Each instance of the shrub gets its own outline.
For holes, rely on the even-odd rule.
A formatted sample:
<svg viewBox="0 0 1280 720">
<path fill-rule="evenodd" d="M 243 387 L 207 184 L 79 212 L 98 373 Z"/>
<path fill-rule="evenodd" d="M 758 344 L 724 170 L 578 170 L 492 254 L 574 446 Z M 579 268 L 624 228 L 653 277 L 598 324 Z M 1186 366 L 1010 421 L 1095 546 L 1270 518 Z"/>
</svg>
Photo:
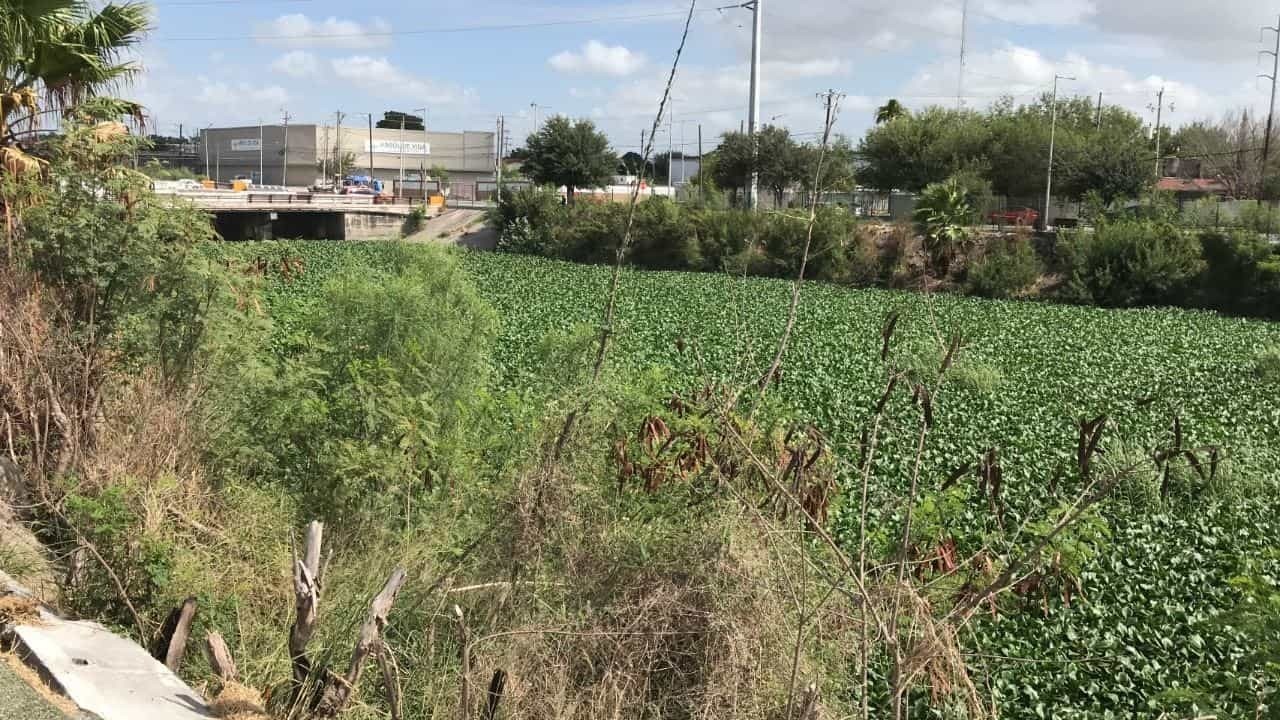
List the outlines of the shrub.
<svg viewBox="0 0 1280 720">
<path fill-rule="evenodd" d="M 1273 205 L 1253 202 L 1242 203 L 1239 210 L 1238 223 L 1244 229 L 1259 233 L 1270 233 L 1280 229 L 1280 212 Z"/>
<path fill-rule="evenodd" d="M 490 222 L 499 234 L 497 249 L 506 252 L 556 257 L 556 249 L 553 243 L 555 226 L 560 222 L 564 211 L 557 192 L 548 188 L 526 186 L 515 190 L 504 188 L 500 193 L 498 202 L 490 214 Z"/>
<path fill-rule="evenodd" d="M 820 207 L 817 211 L 810 243 L 806 274 L 806 278 L 835 282 L 845 282 L 849 276 L 850 252 L 854 239 L 856 220 L 851 213 L 839 207 Z M 762 273 L 775 277 L 793 278 L 798 274 L 809 229 L 807 217 L 779 213 L 766 216 L 761 228 L 761 243 L 768 258 L 768 270 Z"/>
<path fill-rule="evenodd" d="M 1092 231 L 1064 231 L 1059 247 L 1061 261 L 1068 278 L 1062 295 L 1068 300 L 1114 307 L 1125 307 L 1167 304 L 1177 305 L 1186 302 L 1203 267 L 1198 239 L 1170 223 L 1131 220 L 1101 223 Z"/>
<path fill-rule="evenodd" d="M 653 198 L 637 205 L 635 215 L 629 260 L 635 265 L 654 269 L 677 270 L 692 270 L 715 269 L 705 267 L 700 250 L 699 239 L 694 218 L 698 212 L 664 198 Z"/>
<path fill-rule="evenodd" d="M 393 270 L 346 269 L 324 285 L 320 304 L 306 311 L 298 341 L 301 350 L 263 374 L 246 371 L 238 407 L 230 413 L 237 430 L 219 439 L 224 454 L 252 478 L 279 481 L 308 500 L 308 506 L 329 519 L 344 514 L 348 523 L 359 521 L 351 511 L 365 510 L 370 516 L 390 508 L 406 509 L 406 498 L 430 489 L 453 464 L 446 461 L 480 393 L 496 324 L 492 310 L 483 302 L 444 249 L 396 246 Z"/>
<path fill-rule="evenodd" d="M 1199 236 L 1206 265 L 1202 276 L 1200 304 L 1206 307 L 1239 314 L 1280 318 L 1280 263 L 1268 242 L 1251 231 L 1237 231 L 1232 233 L 1206 232 Z"/>
<path fill-rule="evenodd" d="M 401 237 L 407 237 L 416 234 L 422 229 L 426 222 L 427 218 L 425 205 L 417 205 L 412 208 L 406 217 L 401 229 Z"/>
<path fill-rule="evenodd" d="M 973 294 L 990 298 L 1010 298 L 1022 293 L 1035 283 L 1043 271 L 1043 265 L 1028 239 L 1016 237 L 998 238 L 989 243 L 982 258 L 969 268 L 967 280 L 968 291 Z"/>
</svg>

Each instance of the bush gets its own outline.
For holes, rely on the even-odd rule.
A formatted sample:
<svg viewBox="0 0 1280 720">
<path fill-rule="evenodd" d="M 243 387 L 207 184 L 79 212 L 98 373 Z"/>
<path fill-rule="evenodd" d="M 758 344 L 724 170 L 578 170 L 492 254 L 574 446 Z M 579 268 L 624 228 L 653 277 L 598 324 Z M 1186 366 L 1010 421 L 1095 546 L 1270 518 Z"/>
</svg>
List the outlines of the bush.
<svg viewBox="0 0 1280 720">
<path fill-rule="evenodd" d="M 496 205 L 490 214 L 490 222 L 499 234 L 497 249 L 504 252 L 557 257 L 554 241 L 554 229 L 561 220 L 564 210 L 557 192 L 548 188 L 526 186 L 515 190 L 503 188 Z"/>
<path fill-rule="evenodd" d="M 629 252 L 629 262 L 641 267 L 664 270 L 697 270 L 716 269 L 706 267 L 701 252 L 695 218 L 697 211 L 663 198 L 654 198 L 636 205 L 631 248 Z"/>
<path fill-rule="evenodd" d="M 1071 301 L 1114 307 L 1177 305 L 1187 302 L 1204 266 L 1197 238 L 1166 222 L 1128 220 L 1101 223 L 1091 232 L 1085 230 L 1064 232 L 1059 245 L 1061 261 L 1068 279 L 1062 296 Z"/>
<path fill-rule="evenodd" d="M 1280 319 L 1280 262 L 1267 241 L 1250 231 L 1237 231 L 1232 233 L 1206 232 L 1200 235 L 1202 254 L 1206 264 L 1201 280 L 1200 306 L 1237 314 L 1261 316 Z"/>
<path fill-rule="evenodd" d="M 480 396 L 496 322 L 493 311 L 483 302 L 444 249 L 397 246 L 393 270 L 348 269 L 325 284 L 320 304 L 306 311 L 296 353 L 277 362 L 265 372 L 245 371 L 238 405 L 229 412 L 236 430 L 219 439 L 223 455 L 252 479 L 278 481 L 307 500 L 307 506 L 328 519 L 342 515 L 349 525 L 359 521 L 353 511 L 366 511 L 366 519 L 395 508 L 404 511 L 406 498 L 430 489 L 454 463 L 447 462 L 471 411 Z"/>
<path fill-rule="evenodd" d="M 427 219 L 426 204 L 414 206 L 406 217 L 401 229 L 401 237 L 407 237 L 416 234 L 422 229 Z"/>
<path fill-rule="evenodd" d="M 817 212 L 810 244 L 805 278 L 834 282 L 846 282 L 849 276 L 850 254 L 855 238 L 856 218 L 843 208 L 821 207 Z M 809 230 L 807 217 L 779 213 L 765 216 L 761 229 L 761 244 L 767 259 L 767 269 L 760 273 L 774 277 L 793 278 L 798 274 Z"/>
<path fill-rule="evenodd" d="M 1044 269 L 1039 257 L 1027 238 L 1015 237 L 994 239 L 988 245 L 982 258 L 969 268 L 967 280 L 968 291 L 972 294 L 990 298 L 1010 298 L 1022 294 L 1038 280 Z"/>
</svg>

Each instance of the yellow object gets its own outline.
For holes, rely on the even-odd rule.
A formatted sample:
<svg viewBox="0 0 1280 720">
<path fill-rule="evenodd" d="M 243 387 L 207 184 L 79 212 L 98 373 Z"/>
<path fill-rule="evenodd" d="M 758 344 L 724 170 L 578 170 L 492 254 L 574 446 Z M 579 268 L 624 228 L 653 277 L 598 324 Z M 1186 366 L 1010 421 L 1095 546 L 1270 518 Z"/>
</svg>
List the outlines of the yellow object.
<svg viewBox="0 0 1280 720">
<path fill-rule="evenodd" d="M 206 179 L 201 181 L 202 186 L 207 189 L 216 189 L 216 181 Z"/>
<path fill-rule="evenodd" d="M 232 190 L 239 192 L 243 192 L 248 190 L 249 185 L 247 181 L 241 180 L 237 180 L 233 182 Z"/>
<path fill-rule="evenodd" d="M 429 199 L 429 205 L 432 207 L 443 207 L 445 204 L 445 197 L 442 195 L 432 195 Z"/>
</svg>

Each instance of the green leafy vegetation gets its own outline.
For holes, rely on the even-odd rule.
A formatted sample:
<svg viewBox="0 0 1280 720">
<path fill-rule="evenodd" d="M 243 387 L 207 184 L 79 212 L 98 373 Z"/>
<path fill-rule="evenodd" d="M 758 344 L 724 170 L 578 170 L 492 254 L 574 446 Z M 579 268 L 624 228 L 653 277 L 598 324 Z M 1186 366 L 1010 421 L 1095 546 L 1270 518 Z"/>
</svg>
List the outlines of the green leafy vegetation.
<svg viewBox="0 0 1280 720">
<path fill-rule="evenodd" d="M 973 294 L 990 298 L 1013 298 L 1026 291 L 1037 282 L 1044 272 L 1044 266 L 1031 244 L 1030 237 L 1014 235 L 989 242 L 982 257 L 969 267 L 966 281 L 968 290 Z"/>
<path fill-rule="evenodd" d="M 1277 528 L 1273 514 L 1280 415 L 1252 374 L 1257 347 L 1275 344 L 1280 333 L 1274 326 L 1176 310 L 1118 312 L 1078 307 L 996 302 L 812 286 L 778 392 L 789 411 L 823 426 L 845 452 L 854 454 L 865 406 L 847 404 L 849 398 L 875 398 L 877 346 L 868 342 L 889 308 L 914 319 L 900 330 L 905 353 L 924 353 L 920 368 L 930 367 L 929 348 L 933 323 L 969 337 L 970 356 L 954 370 L 958 380 L 939 408 L 944 419 L 932 435 L 938 451 L 925 460 L 924 476 L 944 479 L 963 461 L 998 446 L 1006 474 L 1007 527 L 1054 508 L 1054 478 L 1075 451 L 1069 430 L 1078 416 L 1107 412 L 1125 427 L 1124 444 L 1138 449 L 1126 455 L 1146 468 L 1152 449 L 1171 442 L 1170 420 L 1176 413 L 1187 445 L 1224 447 L 1221 475 L 1187 502 L 1175 491 L 1162 498 L 1159 470 L 1152 463 L 1140 485 L 1147 503 L 1136 513 L 1121 492 L 1075 534 L 1058 540 L 1046 563 L 1066 568 L 1070 584 L 1047 578 L 1008 602 L 999 615 L 980 621 L 967 643 L 981 655 L 1011 659 L 982 661 L 1007 717 L 1036 717 L 1036 708 L 1053 706 L 1056 716 L 1094 718 L 1117 712 L 1158 713 L 1166 689 L 1208 684 L 1211 697 L 1228 698 L 1228 682 L 1252 651 L 1248 634 L 1213 619 L 1240 603 L 1242 593 L 1228 581 L 1243 572 L 1244 559 L 1270 545 Z M 738 377 L 744 355 L 766 364 L 772 328 L 780 327 L 788 289 L 784 283 L 716 275 L 626 273 L 616 341 L 618 372 L 634 372 L 655 364 L 672 368 L 660 383 L 677 390 L 683 377 Z M 464 255 L 461 263 L 500 318 L 494 382 L 501 392 L 527 393 L 544 386 L 545 337 L 593 321 L 607 276 L 603 270 L 514 256 Z M 341 266 L 387 268 L 398 251 L 391 246 L 302 243 L 283 250 L 305 258 L 312 275 Z M 975 487 L 967 485 L 933 514 L 962 549 L 985 538 L 991 520 Z M 888 497 L 905 478 L 911 440 L 894 436 L 877 453 L 876 473 L 887 484 L 871 492 Z M 286 317 L 313 301 L 322 282 L 309 278 L 267 290 L 274 313 Z M 1173 468 L 1180 487 L 1197 488 L 1207 482 L 1185 461 Z M 836 512 L 831 521 L 847 539 L 856 519 Z M 894 403 L 895 424 L 911 409 Z M 885 509 L 874 522 L 892 522 L 892 509 Z"/>
</svg>

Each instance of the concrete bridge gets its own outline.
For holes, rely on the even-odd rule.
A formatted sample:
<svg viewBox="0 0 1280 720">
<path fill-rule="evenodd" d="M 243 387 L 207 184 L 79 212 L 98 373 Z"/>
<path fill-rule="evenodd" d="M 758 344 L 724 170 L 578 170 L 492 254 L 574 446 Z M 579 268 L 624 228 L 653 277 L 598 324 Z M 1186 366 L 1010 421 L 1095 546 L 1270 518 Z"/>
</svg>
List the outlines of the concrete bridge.
<svg viewBox="0 0 1280 720">
<path fill-rule="evenodd" d="M 398 235 L 413 206 L 406 201 L 386 202 L 374 196 L 303 193 L 287 191 L 245 192 L 207 190 L 170 193 L 208 211 L 214 216 L 216 229 L 223 238 L 229 240 L 261 240 L 277 238 L 291 238 L 353 240 L 389 237 Z M 434 215 L 437 209 L 429 209 L 428 216 Z"/>
</svg>

